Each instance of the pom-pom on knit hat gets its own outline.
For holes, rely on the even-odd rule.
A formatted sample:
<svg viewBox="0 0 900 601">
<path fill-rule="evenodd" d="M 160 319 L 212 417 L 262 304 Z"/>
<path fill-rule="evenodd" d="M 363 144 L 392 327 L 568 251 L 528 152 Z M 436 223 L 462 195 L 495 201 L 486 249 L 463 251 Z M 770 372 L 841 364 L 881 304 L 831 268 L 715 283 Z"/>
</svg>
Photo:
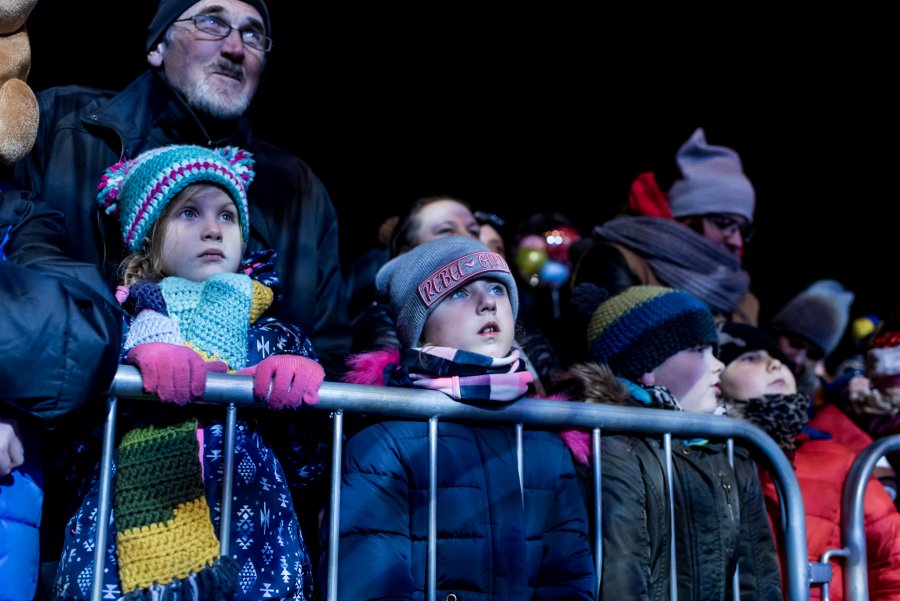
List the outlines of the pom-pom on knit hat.
<svg viewBox="0 0 900 601">
<path fill-rule="evenodd" d="M 743 173 L 741 160 L 735 151 L 727 147 L 710 145 L 706 142 L 704 130 L 699 127 L 677 152 L 676 159 L 683 178 L 673 183 L 668 193 L 668 203 L 675 218 L 714 213 L 730 213 L 741 215 L 752 223 L 755 206 L 755 191 L 749 180 Z"/>
<path fill-rule="evenodd" d="M 799 336 L 817 346 L 825 357 L 831 354 L 837 346 L 849 322 L 850 309 L 855 295 L 836 280 L 819 280 L 789 301 L 770 321 L 770 328 L 773 333 Z"/>
<path fill-rule="evenodd" d="M 99 185 L 98 202 L 106 214 L 119 215 L 123 240 L 130 253 L 139 250 L 154 223 L 162 214 L 165 208 L 176 195 L 191 184 L 206 183 L 217 185 L 225 190 L 235 202 L 240 220 L 243 243 L 245 247 L 249 236 L 247 189 L 254 176 L 252 154 L 232 146 L 213 149 L 188 145 L 173 145 L 146 151 L 133 160 L 125 159 L 108 168 L 102 177 Z"/>
<path fill-rule="evenodd" d="M 587 331 L 588 353 L 595 362 L 608 365 L 615 375 L 637 382 L 643 374 L 650 372 L 672 356 L 683 350 L 702 345 L 717 345 L 718 337 L 713 317 L 706 305 L 695 297 L 685 292 L 658 286 L 633 286 L 601 303 L 593 313 Z"/>
<path fill-rule="evenodd" d="M 157 12 L 148 27 L 146 49 L 149 52 L 162 38 L 169 26 L 199 0 L 160 0 L 158 5 Z M 271 23 L 267 6 L 263 0 L 241 0 L 257 9 L 262 19 L 267 35 L 271 36 Z"/>
<path fill-rule="evenodd" d="M 486 278 L 495 280 L 505 285 L 508 293 L 514 320 L 518 311 L 518 297 L 516 285 L 508 264 L 502 256 L 490 250 L 477 240 L 461 237 L 447 237 L 426 242 L 391 260 L 380 269 L 376 276 L 376 286 L 379 293 L 389 298 L 396 314 L 398 338 L 404 347 L 417 347 L 427 318 L 448 294 L 474 280 Z"/>
</svg>

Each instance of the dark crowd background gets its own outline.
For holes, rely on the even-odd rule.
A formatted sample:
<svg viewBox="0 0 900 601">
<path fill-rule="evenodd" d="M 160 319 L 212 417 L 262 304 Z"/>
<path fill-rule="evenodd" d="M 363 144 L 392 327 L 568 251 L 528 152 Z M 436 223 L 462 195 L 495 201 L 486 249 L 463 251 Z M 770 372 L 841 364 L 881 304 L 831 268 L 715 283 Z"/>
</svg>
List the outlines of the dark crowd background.
<svg viewBox="0 0 900 601">
<path fill-rule="evenodd" d="M 582 234 L 614 214 L 626 199 L 631 181 L 642 171 L 654 171 L 664 190 L 677 174 L 674 153 L 697 126 L 703 126 L 709 142 L 737 149 L 757 193 L 756 234 L 744 257 L 765 318 L 812 281 L 826 276 L 838 279 L 857 294 L 853 314 L 885 313 L 895 304 L 896 242 L 897 96 L 888 73 L 894 70 L 878 17 L 820 14 L 792 20 L 782 15 L 655 15 L 655 26 L 646 14 L 611 16 L 597 7 L 449 4 L 427 6 L 341 5 L 269 0 L 275 43 L 252 111 L 258 134 L 304 158 L 325 183 L 340 217 L 343 266 L 376 242 L 377 225 L 417 197 L 447 193 L 516 224 L 535 211 L 560 212 L 572 219 Z M 40 0 L 28 21 L 33 57 L 29 83 L 36 90 L 69 82 L 119 90 L 144 69 L 145 28 L 155 9 L 155 0 Z"/>
</svg>

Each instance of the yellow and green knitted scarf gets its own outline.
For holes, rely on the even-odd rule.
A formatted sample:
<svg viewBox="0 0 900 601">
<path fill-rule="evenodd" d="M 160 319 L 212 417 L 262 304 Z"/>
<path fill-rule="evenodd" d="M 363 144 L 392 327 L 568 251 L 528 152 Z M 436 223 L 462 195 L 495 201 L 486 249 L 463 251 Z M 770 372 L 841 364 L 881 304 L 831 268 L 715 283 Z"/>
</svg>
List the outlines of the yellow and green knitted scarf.
<svg viewBox="0 0 900 601">
<path fill-rule="evenodd" d="M 238 570 L 234 560 L 219 555 L 219 543 L 210 519 L 210 511 L 205 497 L 201 468 L 198 457 L 197 420 L 190 420 L 173 426 L 137 428 L 126 434 L 119 445 L 115 491 L 115 526 L 120 581 L 127 600 L 172 599 L 202 601 L 229 598 L 236 587 Z"/>
</svg>

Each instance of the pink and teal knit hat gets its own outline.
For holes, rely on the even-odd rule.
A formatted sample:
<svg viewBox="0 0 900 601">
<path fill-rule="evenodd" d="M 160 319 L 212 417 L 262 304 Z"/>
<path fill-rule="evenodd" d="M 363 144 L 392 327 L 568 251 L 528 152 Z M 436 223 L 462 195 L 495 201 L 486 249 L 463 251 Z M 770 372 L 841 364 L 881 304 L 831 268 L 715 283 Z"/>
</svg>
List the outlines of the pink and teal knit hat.
<svg viewBox="0 0 900 601">
<path fill-rule="evenodd" d="M 212 149 L 193 145 L 172 145 L 143 152 L 135 159 L 124 159 L 105 170 L 99 184 L 98 203 L 108 215 L 119 215 L 123 240 L 130 253 L 139 250 L 152 226 L 172 199 L 189 185 L 197 183 L 210 183 L 220 186 L 232 197 L 238 210 L 243 242 L 246 246 L 249 235 L 247 190 L 254 176 L 252 155 L 247 151 L 231 146 Z"/>
</svg>

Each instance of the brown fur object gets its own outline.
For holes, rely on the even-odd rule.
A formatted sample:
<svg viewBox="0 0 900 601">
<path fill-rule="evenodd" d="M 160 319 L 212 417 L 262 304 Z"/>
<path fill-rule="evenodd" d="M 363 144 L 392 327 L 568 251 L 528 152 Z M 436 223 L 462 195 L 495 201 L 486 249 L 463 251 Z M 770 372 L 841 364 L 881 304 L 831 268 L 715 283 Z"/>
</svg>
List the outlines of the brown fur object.
<svg viewBox="0 0 900 601">
<path fill-rule="evenodd" d="M 31 51 L 25 24 L 37 0 L 0 0 L 0 164 L 11 165 L 25 156 L 32 148 L 36 138 L 39 116 L 37 101 L 30 87 L 25 83 L 30 69 L 31 61 Z"/>
<path fill-rule="evenodd" d="M 573 399 L 581 399 L 589 403 L 599 403 L 625 406 L 634 405 L 630 395 L 624 386 L 615 376 L 608 366 L 595 363 L 582 363 L 574 365 L 554 378 L 555 382 L 560 389 L 564 390 L 566 395 Z"/>
</svg>

